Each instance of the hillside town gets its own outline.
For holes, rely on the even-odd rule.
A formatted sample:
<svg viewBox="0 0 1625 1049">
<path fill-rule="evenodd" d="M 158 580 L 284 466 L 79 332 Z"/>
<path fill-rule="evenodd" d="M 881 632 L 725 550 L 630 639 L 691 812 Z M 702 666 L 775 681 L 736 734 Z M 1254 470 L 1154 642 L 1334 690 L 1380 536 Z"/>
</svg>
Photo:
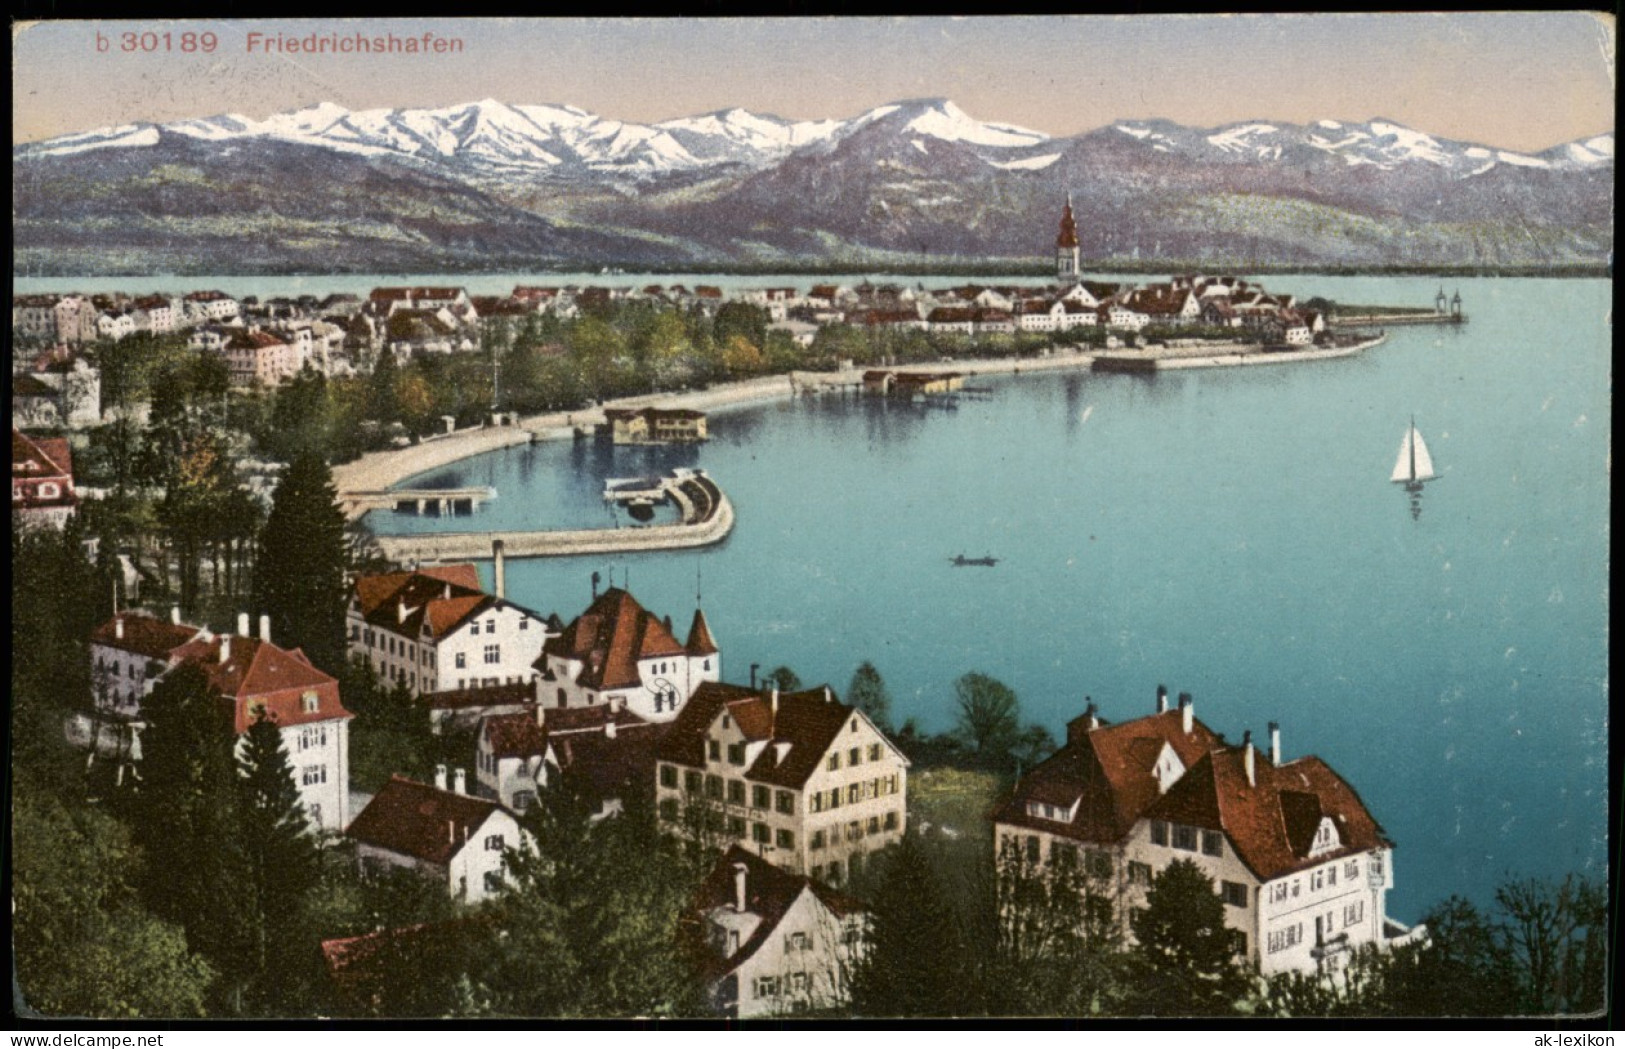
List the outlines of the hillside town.
<svg viewBox="0 0 1625 1049">
<path fill-rule="evenodd" d="M 483 426 L 538 368 L 607 369 L 667 389 L 771 370 L 774 347 L 822 348 L 876 393 L 957 391 L 959 374 L 886 371 L 897 359 L 1051 352 L 1075 339 L 1109 347 L 1183 338 L 1299 348 L 1329 341 L 1328 311 L 1239 278 L 1190 274 L 1138 285 L 1084 279 L 1070 200 L 1057 233 L 1051 284 L 926 288 L 898 283 L 761 288 L 517 286 L 507 297 L 470 296 L 463 287 L 376 287 L 366 297 L 236 298 L 223 293 L 36 295 L 14 299 L 13 518 L 20 645 L 68 655 L 68 668 L 23 666 L 18 705 L 28 790 L 57 791 L 57 821 L 100 820 L 147 880 L 122 889 L 171 954 L 142 964 L 176 966 L 196 988 L 152 1009 L 363 1016 L 600 1013 L 768 1017 L 1040 1012 L 1041 972 L 1073 974 L 1052 1012 L 1216 1014 L 1299 1010 L 1303 994 L 1354 994 L 1377 974 L 1428 969 L 1429 930 L 1389 915 L 1397 845 L 1351 783 L 1317 755 L 1291 752 L 1291 725 L 1253 730 L 1162 687 L 1101 705 L 1077 696 L 1062 741 L 1020 725 L 1014 694 L 980 673 L 960 678 L 957 728 L 938 737 L 892 721 L 885 686 L 863 652 L 847 689 L 726 659 L 730 638 L 751 628 L 700 607 L 647 608 L 626 584 L 512 599 L 500 555 L 488 590 L 475 563 L 389 563 L 339 512 L 330 469 L 343 425 L 370 436 L 351 453 L 427 440 L 436 418 L 435 358 L 468 359 L 489 379 L 446 424 Z M 614 443 L 707 440 L 702 413 L 606 412 Z M 961 905 L 986 916 L 987 941 L 920 946 L 954 927 L 918 887 L 972 869 Z M 577 385 L 547 407 L 583 407 L 616 389 Z M 969 808 L 945 814 L 939 794 L 969 777 Z M 355 390 L 360 421 L 331 413 L 342 390 Z M 555 959 L 573 986 L 564 990 L 536 973 Z M 890 973 L 905 963 L 922 967 L 906 992 Z M 226 925 L 255 931 L 251 942 L 220 942 Z M 719 371 L 692 364 L 720 343 Z M 928 341 L 865 343 L 877 331 Z"/>
</svg>

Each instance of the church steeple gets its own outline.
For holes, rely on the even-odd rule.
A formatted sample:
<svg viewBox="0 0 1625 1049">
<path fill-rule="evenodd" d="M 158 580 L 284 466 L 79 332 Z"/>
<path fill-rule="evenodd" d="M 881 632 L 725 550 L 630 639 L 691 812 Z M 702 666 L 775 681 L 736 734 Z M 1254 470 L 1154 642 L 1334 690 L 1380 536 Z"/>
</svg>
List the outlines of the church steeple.
<svg viewBox="0 0 1625 1049">
<path fill-rule="evenodd" d="M 1058 281 L 1064 284 L 1078 280 L 1080 275 L 1080 248 L 1072 206 L 1071 194 L 1068 192 L 1056 244 L 1056 274 Z"/>
</svg>

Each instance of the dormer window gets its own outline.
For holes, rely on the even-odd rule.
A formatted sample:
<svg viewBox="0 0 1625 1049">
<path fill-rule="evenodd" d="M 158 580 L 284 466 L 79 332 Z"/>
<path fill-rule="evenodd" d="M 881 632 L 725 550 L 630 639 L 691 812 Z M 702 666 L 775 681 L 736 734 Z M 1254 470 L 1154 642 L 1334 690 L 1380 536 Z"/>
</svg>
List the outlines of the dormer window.
<svg viewBox="0 0 1625 1049">
<path fill-rule="evenodd" d="M 307 691 L 301 696 L 302 710 L 306 714 L 318 712 L 319 707 L 319 697 L 317 692 L 313 691 Z"/>
<path fill-rule="evenodd" d="M 1334 824 L 1330 818 L 1323 818 L 1318 826 L 1309 854 L 1312 856 L 1336 849 L 1340 844 L 1340 839 Z"/>
</svg>

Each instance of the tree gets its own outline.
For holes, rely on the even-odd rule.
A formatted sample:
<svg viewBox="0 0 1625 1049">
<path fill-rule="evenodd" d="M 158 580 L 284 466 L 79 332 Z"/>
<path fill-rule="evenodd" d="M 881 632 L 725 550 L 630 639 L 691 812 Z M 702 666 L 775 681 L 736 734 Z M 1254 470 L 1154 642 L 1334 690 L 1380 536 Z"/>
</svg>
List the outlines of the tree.
<svg viewBox="0 0 1625 1049">
<path fill-rule="evenodd" d="M 241 793 L 239 833 L 246 881 L 239 890 L 244 894 L 252 940 L 248 980 L 252 999 L 259 1009 L 273 1014 L 292 1005 L 286 973 L 298 968 L 297 951 L 309 946 L 300 935 L 300 923 L 294 920 L 299 905 L 318 879 L 317 855 L 281 734 L 275 721 L 262 713 L 247 730 L 238 760 Z"/>
<path fill-rule="evenodd" d="M 316 454 L 306 451 L 293 458 L 275 492 L 272 508 L 262 530 L 255 570 L 255 603 L 262 612 L 270 616 L 274 635 L 284 647 L 301 647 L 315 666 L 336 675 L 345 665 L 344 623 L 346 600 L 344 573 L 346 554 L 345 524 L 328 465 Z"/>
<path fill-rule="evenodd" d="M 206 962 L 188 951 L 181 927 L 157 918 L 140 905 L 130 874 L 139 860 L 127 830 L 104 810 L 63 803 L 51 797 L 41 784 L 20 780 L 13 815 L 13 939 L 16 982 L 25 1008 L 46 1016 L 109 1019 L 203 1016 L 212 970 Z"/>
<path fill-rule="evenodd" d="M 755 347 L 761 347 L 765 344 L 767 335 L 768 313 L 762 307 L 747 303 L 730 301 L 723 304 L 718 308 L 713 324 L 713 335 L 718 343 L 725 345 L 736 336 Z"/>
<path fill-rule="evenodd" d="M 1130 915 L 1136 941 L 1133 1007 L 1136 1011 L 1156 1015 L 1225 1015 L 1246 992 L 1245 976 L 1237 961 L 1237 934 L 1225 926 L 1225 904 L 1215 892 L 1212 880 L 1191 860 L 1176 860 L 1156 876 L 1146 896 L 1146 906 Z"/>
<path fill-rule="evenodd" d="M 782 665 L 770 670 L 763 680 L 763 686 L 769 688 L 775 688 L 782 692 L 794 692 L 803 689 L 803 683 L 797 674 L 788 666 Z"/>
<path fill-rule="evenodd" d="M 970 672 L 958 679 L 955 684 L 955 694 L 958 711 L 957 731 L 974 749 L 979 758 L 1002 762 L 1010 753 L 1019 736 L 1019 704 L 1015 693 L 1001 682 L 979 672 Z"/>
<path fill-rule="evenodd" d="M 718 340 L 722 347 L 722 363 L 729 373 L 735 375 L 744 375 L 753 374 L 762 370 L 764 363 L 761 351 L 757 345 L 741 334 L 733 334 L 725 340 Z"/>
<path fill-rule="evenodd" d="M 534 838 L 534 847 L 517 850 L 507 856 L 513 885 L 500 899 L 502 936 L 493 936 L 486 954 L 492 964 L 476 976 L 469 995 L 499 1014 L 556 1017 L 674 1016 L 692 1014 L 703 1009 L 703 985 L 690 957 L 676 948 L 694 884 L 674 873 L 683 870 L 677 844 L 657 832 L 652 819 L 635 805 L 622 814 L 594 822 L 594 802 L 568 775 L 558 778 L 526 814 L 524 823 Z"/>
<path fill-rule="evenodd" d="M 846 701 L 861 711 L 884 733 L 891 734 L 891 698 L 882 677 L 871 662 L 865 660 L 855 671 L 847 691 Z"/>
<path fill-rule="evenodd" d="M 917 835 L 910 832 L 883 860 L 884 869 L 869 908 L 870 920 L 866 948 L 855 965 L 851 987 L 853 1011 L 864 1017 L 908 1017 L 965 1015 L 977 1010 L 959 919 L 949 904 Z"/>
<path fill-rule="evenodd" d="M 1495 897 L 1501 913 L 1498 932 L 1501 949 L 1518 977 L 1521 990 L 1517 1011 L 1531 1015 L 1600 1011 L 1604 1003 L 1604 964 L 1607 908 L 1602 884 L 1570 875 L 1560 882 L 1531 878 L 1508 882 L 1497 889 Z"/>
</svg>

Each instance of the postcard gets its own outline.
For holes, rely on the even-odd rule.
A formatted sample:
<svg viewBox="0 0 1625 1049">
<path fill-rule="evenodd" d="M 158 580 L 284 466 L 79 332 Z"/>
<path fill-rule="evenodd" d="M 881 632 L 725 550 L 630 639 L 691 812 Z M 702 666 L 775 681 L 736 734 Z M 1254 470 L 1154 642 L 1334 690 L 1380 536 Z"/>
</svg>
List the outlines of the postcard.
<svg viewBox="0 0 1625 1049">
<path fill-rule="evenodd" d="M 1377 1018 L 1486 1025 L 1512 1015 L 1604 1023 L 1609 911 L 1608 593 L 1616 22 L 1593 11 L 1110 17 L 51 20 L 13 25 L 13 897 L 16 1012 L 34 1022 L 201 1020 L 1034 1020 Z"/>
</svg>

